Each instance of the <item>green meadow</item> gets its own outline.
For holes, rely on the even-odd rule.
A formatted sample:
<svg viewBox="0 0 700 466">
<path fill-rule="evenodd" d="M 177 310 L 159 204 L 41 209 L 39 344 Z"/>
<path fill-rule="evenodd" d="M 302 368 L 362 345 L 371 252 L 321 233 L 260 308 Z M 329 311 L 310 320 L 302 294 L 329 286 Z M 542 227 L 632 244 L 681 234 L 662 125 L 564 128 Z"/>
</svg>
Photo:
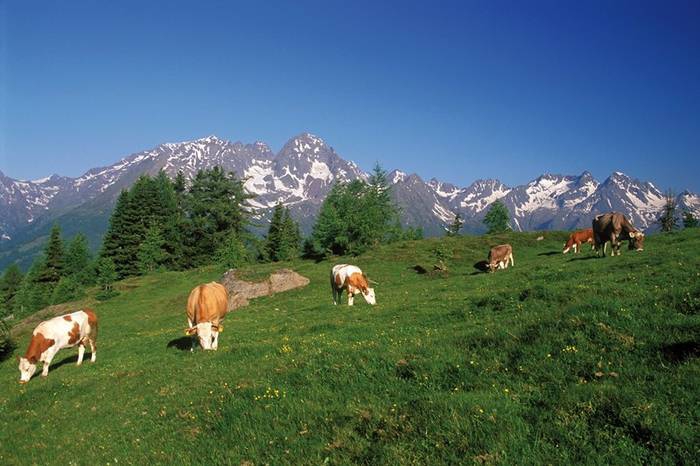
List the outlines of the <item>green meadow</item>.
<svg viewBox="0 0 700 466">
<path fill-rule="evenodd" d="M 189 338 L 184 337 L 186 297 L 194 285 L 219 278 L 223 271 L 215 268 L 155 274 L 115 284 L 121 295 L 103 303 L 90 298 L 67 307 L 66 311 L 92 305 L 100 320 L 97 363 L 76 367 L 77 348 L 58 352 L 47 379 L 38 376 L 21 386 L 15 356 L 23 354 L 37 318 L 16 326 L 17 351 L 0 365 L 0 464 L 388 464 L 692 464 L 700 459 L 700 229 L 682 232 L 648 237 L 643 252 L 623 250 L 622 256 L 596 259 L 586 246 L 580 255 L 561 254 L 565 233 L 526 234 L 432 239 L 387 245 L 360 257 L 249 266 L 244 273 L 258 278 L 279 267 L 290 267 L 312 280 L 305 288 L 259 299 L 227 316 L 217 352 L 189 351 Z M 357 264 L 375 281 L 378 305 L 371 307 L 359 296 L 354 307 L 333 305 L 329 283 L 329 267 L 342 261 Z M 515 267 L 491 274 L 478 271 L 474 264 L 486 258 L 489 246 L 509 241 L 514 247 Z M 436 245 L 447 251 L 447 274 L 416 273 L 416 265 L 432 270 Z"/>
</svg>

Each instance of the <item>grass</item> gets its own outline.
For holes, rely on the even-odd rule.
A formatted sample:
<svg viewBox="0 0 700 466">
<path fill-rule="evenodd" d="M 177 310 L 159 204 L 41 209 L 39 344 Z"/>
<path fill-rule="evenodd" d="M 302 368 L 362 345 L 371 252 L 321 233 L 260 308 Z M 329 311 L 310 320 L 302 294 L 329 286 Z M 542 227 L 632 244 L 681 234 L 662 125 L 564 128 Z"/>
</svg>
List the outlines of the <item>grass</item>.
<svg viewBox="0 0 700 466">
<path fill-rule="evenodd" d="M 260 299 L 228 316 L 218 352 L 189 352 L 189 340 L 184 338 L 186 297 L 193 285 L 218 278 L 222 271 L 211 268 L 181 273 L 164 273 L 121 282 L 119 297 L 94 305 L 101 321 L 97 364 L 75 367 L 76 349 L 60 351 L 48 376 L 20 387 L 14 358 L 0 363 L 0 464 L 167 464 L 507 464 L 692 464 L 699 458 L 700 382 L 700 230 L 648 237 L 645 252 L 623 251 L 622 257 L 595 259 L 588 253 L 562 256 L 563 233 L 546 233 L 544 241 L 535 241 L 537 234 L 448 238 L 394 244 L 355 259 L 339 258 L 359 265 L 376 282 L 378 305 L 372 308 L 357 298 L 355 307 L 333 306 L 327 278 L 332 262 L 299 262 L 251 266 L 245 276 L 260 276 L 284 265 L 312 279 L 308 287 Z M 492 274 L 480 273 L 472 266 L 486 256 L 488 245 L 507 241 L 514 245 L 515 267 Z M 411 266 L 433 267 L 432 251 L 439 242 L 451 253 L 447 277 L 416 273 Z M 19 355 L 24 350 L 33 324 L 18 328 Z"/>
</svg>

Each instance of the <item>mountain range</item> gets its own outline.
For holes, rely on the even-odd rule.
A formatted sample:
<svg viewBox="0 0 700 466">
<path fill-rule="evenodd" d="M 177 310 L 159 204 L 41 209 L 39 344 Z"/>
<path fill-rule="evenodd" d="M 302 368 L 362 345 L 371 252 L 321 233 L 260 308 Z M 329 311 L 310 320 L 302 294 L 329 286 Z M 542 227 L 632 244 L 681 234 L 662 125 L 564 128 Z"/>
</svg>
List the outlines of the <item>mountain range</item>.
<svg viewBox="0 0 700 466">
<path fill-rule="evenodd" d="M 264 231 L 270 209 L 279 201 L 289 207 L 305 233 L 309 232 L 320 206 L 334 182 L 369 177 L 356 164 L 341 157 L 320 137 L 306 132 L 290 139 L 276 155 L 266 143 L 258 141 L 251 144 L 227 141 L 214 136 L 178 143 L 167 143 L 131 155 L 110 166 L 90 169 L 78 178 L 55 175 L 32 181 L 15 180 L 0 172 L 0 269 L 18 259 L 24 267 L 38 250 L 51 225 L 58 221 L 67 237 L 81 231 L 87 234 L 93 249 L 98 246 L 119 191 L 128 187 L 142 174 L 155 174 L 162 169 L 173 178 L 181 170 L 189 180 L 198 170 L 219 166 L 245 179 L 245 188 L 256 197 L 250 201 L 260 232 Z M 402 210 L 402 222 L 406 225 L 422 227 L 426 235 L 440 235 L 458 212 L 465 221 L 464 231 L 478 233 L 483 231 L 482 219 L 493 201 L 500 199 L 512 213 L 511 226 L 516 230 L 572 229 L 589 226 L 593 214 L 613 210 L 625 213 L 638 228 L 652 229 L 665 200 L 664 195 L 653 183 L 635 179 L 617 171 L 600 183 L 588 172 L 575 176 L 545 174 L 521 186 L 510 187 L 495 179 L 478 180 L 464 188 L 434 179 L 426 181 L 417 175 L 395 170 L 388 174 L 393 197 Z M 685 190 L 676 197 L 679 208 L 700 216 L 700 196 Z"/>
</svg>

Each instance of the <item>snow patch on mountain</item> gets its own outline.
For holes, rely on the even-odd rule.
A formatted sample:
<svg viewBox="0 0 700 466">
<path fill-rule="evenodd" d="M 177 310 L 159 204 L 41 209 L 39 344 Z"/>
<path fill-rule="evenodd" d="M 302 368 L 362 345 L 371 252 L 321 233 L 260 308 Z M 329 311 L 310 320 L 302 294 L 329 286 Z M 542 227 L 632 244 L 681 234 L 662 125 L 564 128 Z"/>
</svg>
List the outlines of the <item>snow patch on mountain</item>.
<svg viewBox="0 0 700 466">
<path fill-rule="evenodd" d="M 243 179 L 245 189 L 256 196 L 249 204 L 259 218 L 264 218 L 264 211 L 279 203 L 294 207 L 304 223 L 310 224 L 324 198 L 336 181 L 368 180 L 369 176 L 353 162 L 344 160 L 321 138 L 307 132 L 293 137 L 276 154 L 261 140 L 250 144 L 227 141 L 212 135 L 189 141 L 165 144 L 130 155 L 107 167 L 93 168 L 76 178 L 52 176 L 31 181 L 11 179 L 0 172 L 0 241 L 9 241 L 22 226 L 50 219 L 55 213 L 79 206 L 88 201 L 101 202 L 106 213 L 121 189 L 127 188 L 143 173 L 155 175 L 161 170 L 173 178 L 180 172 L 190 181 L 199 170 L 220 166 L 226 171 L 234 172 Z M 524 185 L 509 187 L 497 180 L 478 180 L 465 188 L 435 179 L 425 182 L 417 175 L 395 170 L 386 176 L 392 186 L 392 195 L 402 209 L 404 225 L 422 226 L 428 234 L 441 234 L 457 212 L 476 232 L 490 204 L 500 199 L 511 211 L 513 227 L 520 230 L 545 229 L 571 229 L 589 225 L 593 215 L 612 210 L 623 212 L 640 228 L 652 227 L 665 201 L 664 195 L 654 184 L 633 179 L 620 172 L 615 172 L 601 184 L 587 171 L 578 176 L 544 175 Z M 677 199 L 680 212 L 688 210 L 700 216 L 700 195 L 684 191 Z"/>
</svg>

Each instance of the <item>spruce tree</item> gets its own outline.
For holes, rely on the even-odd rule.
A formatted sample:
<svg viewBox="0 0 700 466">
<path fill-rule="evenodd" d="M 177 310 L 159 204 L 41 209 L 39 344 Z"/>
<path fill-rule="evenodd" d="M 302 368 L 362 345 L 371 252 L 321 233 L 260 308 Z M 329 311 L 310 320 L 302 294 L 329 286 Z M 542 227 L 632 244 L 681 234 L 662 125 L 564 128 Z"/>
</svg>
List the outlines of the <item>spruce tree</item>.
<svg viewBox="0 0 700 466">
<path fill-rule="evenodd" d="M 164 249 L 165 242 L 158 226 L 152 225 L 146 233 L 146 237 L 140 245 L 137 253 L 138 265 L 139 271 L 143 274 L 151 273 L 164 263 L 167 255 Z"/>
<path fill-rule="evenodd" d="M 683 215 L 683 222 L 684 228 L 694 228 L 698 227 L 698 219 L 694 216 L 692 212 L 688 211 L 685 211 Z"/>
<path fill-rule="evenodd" d="M 65 273 L 64 269 L 65 265 L 65 254 L 61 237 L 61 231 L 58 224 L 54 224 L 51 230 L 50 236 L 44 251 L 43 267 L 39 273 L 38 277 L 38 281 L 44 283 L 54 286 Z"/>
<path fill-rule="evenodd" d="M 670 232 L 677 228 L 676 206 L 677 208 L 675 196 L 670 190 L 665 193 L 665 203 L 660 216 L 657 221 L 661 226 L 661 230 L 664 232 Z"/>
<path fill-rule="evenodd" d="M 265 249 L 266 257 L 272 261 L 282 261 L 291 259 L 298 256 L 301 242 L 301 235 L 298 224 L 293 220 L 288 209 L 279 204 L 274 209 L 265 243 Z"/>
<path fill-rule="evenodd" d="M 5 270 L 0 280 L 0 318 L 1 318 L 9 314 L 13 308 L 16 295 L 22 285 L 23 275 L 18 265 L 13 263 Z"/>
<path fill-rule="evenodd" d="M 118 198 L 114 209 L 110 218 L 109 226 L 104 238 L 100 258 L 109 258 L 112 262 L 115 268 L 117 274 L 121 277 L 126 277 L 133 269 L 131 265 L 136 253 L 136 249 L 131 247 L 130 234 L 130 225 L 128 225 L 127 214 L 129 207 L 129 192 L 126 190 L 122 190 Z"/>
<path fill-rule="evenodd" d="M 347 194 L 347 185 L 340 183 L 335 183 L 326 197 L 322 205 L 313 228 L 312 233 L 305 246 L 305 254 L 312 257 L 321 257 L 333 254 L 340 255 L 347 252 L 349 244 L 349 233 L 346 228 L 347 222 L 347 211 L 345 211 Z"/>
<path fill-rule="evenodd" d="M 20 287 L 15 296 L 13 308 L 13 312 L 21 317 L 41 309 L 50 304 L 51 295 L 54 288 L 46 283 L 39 280 L 40 275 L 44 268 L 44 262 L 43 257 L 37 257 L 32 264 L 24 278 Z"/>
<path fill-rule="evenodd" d="M 452 236 L 450 237 L 458 236 L 461 229 L 464 223 L 459 213 L 456 213 L 453 221 L 447 230 L 447 236 Z"/>
<path fill-rule="evenodd" d="M 298 223 L 294 221 L 288 208 L 285 208 L 282 220 L 282 231 L 283 233 L 281 241 L 280 254 L 279 253 L 280 260 L 289 260 L 299 256 L 301 241 L 301 235 Z"/>
<path fill-rule="evenodd" d="M 490 209 L 489 210 L 484 218 L 483 222 L 487 227 L 487 233 L 500 233 L 508 231 L 510 229 L 508 225 L 510 218 L 510 214 L 506 206 L 499 200 L 492 202 Z"/>
<path fill-rule="evenodd" d="M 118 278 L 118 274 L 114 263 L 111 258 L 103 257 L 98 260 L 97 267 L 97 282 L 101 290 L 100 296 L 104 299 L 108 298 L 114 295 L 113 284 Z"/>
<path fill-rule="evenodd" d="M 68 246 L 66 253 L 65 266 L 65 275 L 74 277 L 77 283 L 84 285 L 89 285 L 94 283 L 94 270 L 92 266 L 92 256 L 89 250 L 87 239 L 83 233 L 78 233 L 71 241 Z"/>
<path fill-rule="evenodd" d="M 162 264 L 171 269 L 179 269 L 183 268 L 185 262 L 184 257 L 182 218 L 183 212 L 179 206 L 178 197 L 174 184 L 167 176 L 164 171 L 161 170 L 155 180 L 158 190 L 159 201 L 155 218 L 157 224 L 161 231 L 163 239 L 163 250 L 164 256 L 162 260 Z"/>
<path fill-rule="evenodd" d="M 235 232 L 230 232 L 227 238 L 223 242 L 220 248 L 217 250 L 215 259 L 218 264 L 222 265 L 228 269 L 240 267 L 241 266 L 248 262 L 248 253 L 242 241 Z"/>
<path fill-rule="evenodd" d="M 283 232 L 283 222 L 284 208 L 280 202 L 274 207 L 267 235 L 265 241 L 265 250 L 266 258 L 273 262 L 281 260 L 279 255 Z"/>
<path fill-rule="evenodd" d="M 75 275 L 62 277 L 54 289 L 51 296 L 51 304 L 58 304 L 72 301 L 84 296 L 85 292 L 83 287 Z"/>
<path fill-rule="evenodd" d="M 367 236 L 366 241 L 371 245 L 375 245 L 381 243 L 385 243 L 400 235 L 401 229 L 399 219 L 399 210 L 391 199 L 391 189 L 386 172 L 377 162 L 369 178 L 366 193 L 366 197 L 362 203 L 362 211 L 361 216 L 369 228 L 367 232 Z"/>
<path fill-rule="evenodd" d="M 246 228 L 249 223 L 250 214 L 247 208 L 247 200 L 253 197 L 245 191 L 242 181 L 236 177 L 234 173 L 225 173 L 219 166 L 212 169 L 199 171 L 192 182 L 187 198 L 187 205 L 188 229 L 186 238 L 187 242 L 187 251 L 194 265 L 199 265 L 208 263 L 215 259 L 215 254 L 219 247 L 231 234 L 235 234 L 241 241 L 248 235 Z"/>
</svg>

